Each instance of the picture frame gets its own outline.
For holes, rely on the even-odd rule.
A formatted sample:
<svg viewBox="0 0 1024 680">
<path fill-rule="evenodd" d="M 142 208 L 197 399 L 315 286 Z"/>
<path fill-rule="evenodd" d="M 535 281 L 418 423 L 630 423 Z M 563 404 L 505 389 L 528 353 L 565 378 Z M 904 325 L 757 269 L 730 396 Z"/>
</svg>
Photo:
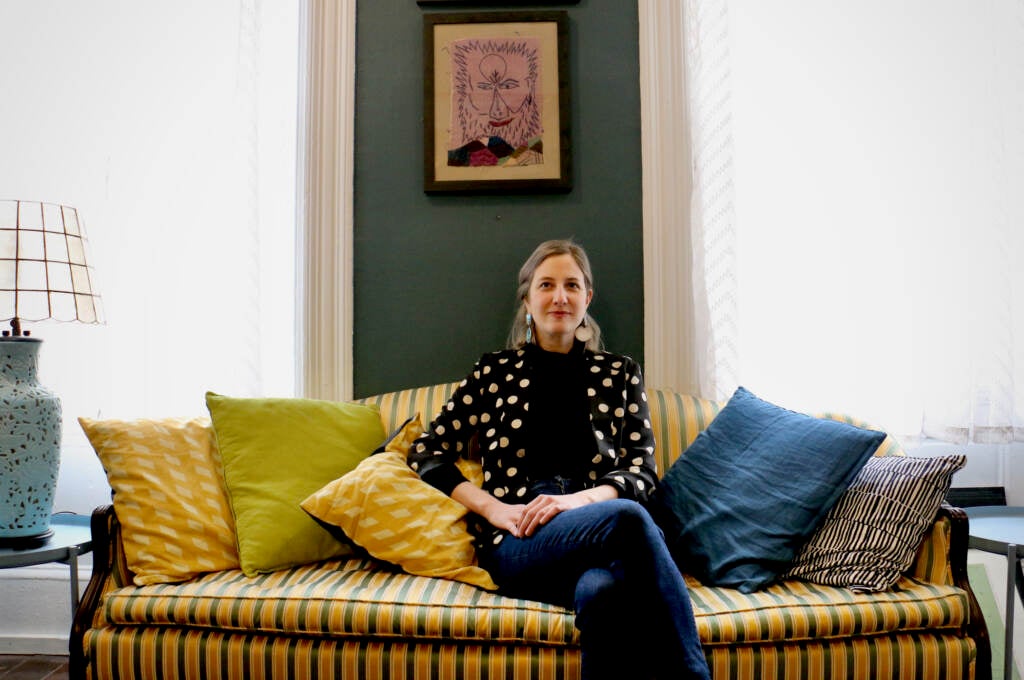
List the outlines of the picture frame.
<svg viewBox="0 0 1024 680">
<path fill-rule="evenodd" d="M 532 5 L 571 5 L 578 4 L 580 0 L 520 0 L 516 1 L 504 0 L 416 0 L 418 5 L 428 7 L 436 7 L 466 5 L 507 5 L 511 4 Z"/>
<path fill-rule="evenodd" d="M 465 193 L 566 192 L 572 189 L 568 14 L 564 11 L 425 13 L 424 18 L 424 189 L 428 193 L 454 192 Z"/>
</svg>

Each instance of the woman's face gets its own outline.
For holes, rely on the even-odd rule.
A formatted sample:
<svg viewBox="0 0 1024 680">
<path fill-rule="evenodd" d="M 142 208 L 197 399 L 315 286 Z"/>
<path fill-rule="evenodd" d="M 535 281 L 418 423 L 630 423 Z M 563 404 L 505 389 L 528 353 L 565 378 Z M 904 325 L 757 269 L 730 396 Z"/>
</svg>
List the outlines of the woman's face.
<svg viewBox="0 0 1024 680">
<path fill-rule="evenodd" d="M 584 317 L 592 297 L 592 291 L 587 289 L 584 274 L 570 254 L 551 255 L 542 261 L 534 273 L 525 302 L 526 310 L 533 316 L 538 345 L 547 351 L 568 352 L 573 344 L 575 330 Z"/>
</svg>

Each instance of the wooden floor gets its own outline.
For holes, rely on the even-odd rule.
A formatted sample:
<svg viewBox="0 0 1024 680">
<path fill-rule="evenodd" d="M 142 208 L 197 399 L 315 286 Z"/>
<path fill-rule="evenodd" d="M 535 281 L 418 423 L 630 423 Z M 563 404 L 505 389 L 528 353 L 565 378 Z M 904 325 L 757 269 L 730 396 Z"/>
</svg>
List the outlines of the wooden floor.
<svg viewBox="0 0 1024 680">
<path fill-rule="evenodd" d="M 38 655 L 28 656 L 0 655 L 0 680 L 66 680 L 68 676 L 68 656 L 48 656 Z"/>
</svg>

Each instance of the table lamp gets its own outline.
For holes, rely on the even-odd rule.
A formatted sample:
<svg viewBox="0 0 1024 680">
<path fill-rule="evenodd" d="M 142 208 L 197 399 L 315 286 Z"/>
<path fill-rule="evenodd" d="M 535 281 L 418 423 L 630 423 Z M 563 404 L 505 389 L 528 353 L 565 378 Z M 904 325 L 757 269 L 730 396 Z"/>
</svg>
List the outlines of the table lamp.
<svg viewBox="0 0 1024 680">
<path fill-rule="evenodd" d="M 0 547 L 28 548 L 43 544 L 52 533 L 50 521 L 59 466 L 62 428 L 60 399 L 37 381 L 37 360 L 41 341 L 22 328 L 23 322 L 50 319 L 102 324 L 101 301 L 95 290 L 93 270 L 86 261 L 86 239 L 76 208 L 34 201 L 0 200 L 0 320 L 10 322 L 10 330 L 4 330 L 0 339 Z"/>
</svg>

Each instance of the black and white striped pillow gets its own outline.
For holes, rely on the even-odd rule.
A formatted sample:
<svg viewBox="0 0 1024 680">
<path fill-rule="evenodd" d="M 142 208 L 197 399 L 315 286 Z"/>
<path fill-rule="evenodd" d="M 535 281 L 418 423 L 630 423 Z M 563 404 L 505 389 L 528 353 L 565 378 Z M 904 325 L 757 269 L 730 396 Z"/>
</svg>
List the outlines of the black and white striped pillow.
<svg viewBox="0 0 1024 680">
<path fill-rule="evenodd" d="M 799 553 L 784 578 L 796 578 L 820 584 L 845 587 L 858 591 L 878 591 L 890 588 L 912 564 L 924 533 L 933 522 L 937 511 L 949 488 L 953 474 L 965 464 L 967 458 L 961 454 L 936 457 L 889 456 L 870 458 Z"/>
</svg>

